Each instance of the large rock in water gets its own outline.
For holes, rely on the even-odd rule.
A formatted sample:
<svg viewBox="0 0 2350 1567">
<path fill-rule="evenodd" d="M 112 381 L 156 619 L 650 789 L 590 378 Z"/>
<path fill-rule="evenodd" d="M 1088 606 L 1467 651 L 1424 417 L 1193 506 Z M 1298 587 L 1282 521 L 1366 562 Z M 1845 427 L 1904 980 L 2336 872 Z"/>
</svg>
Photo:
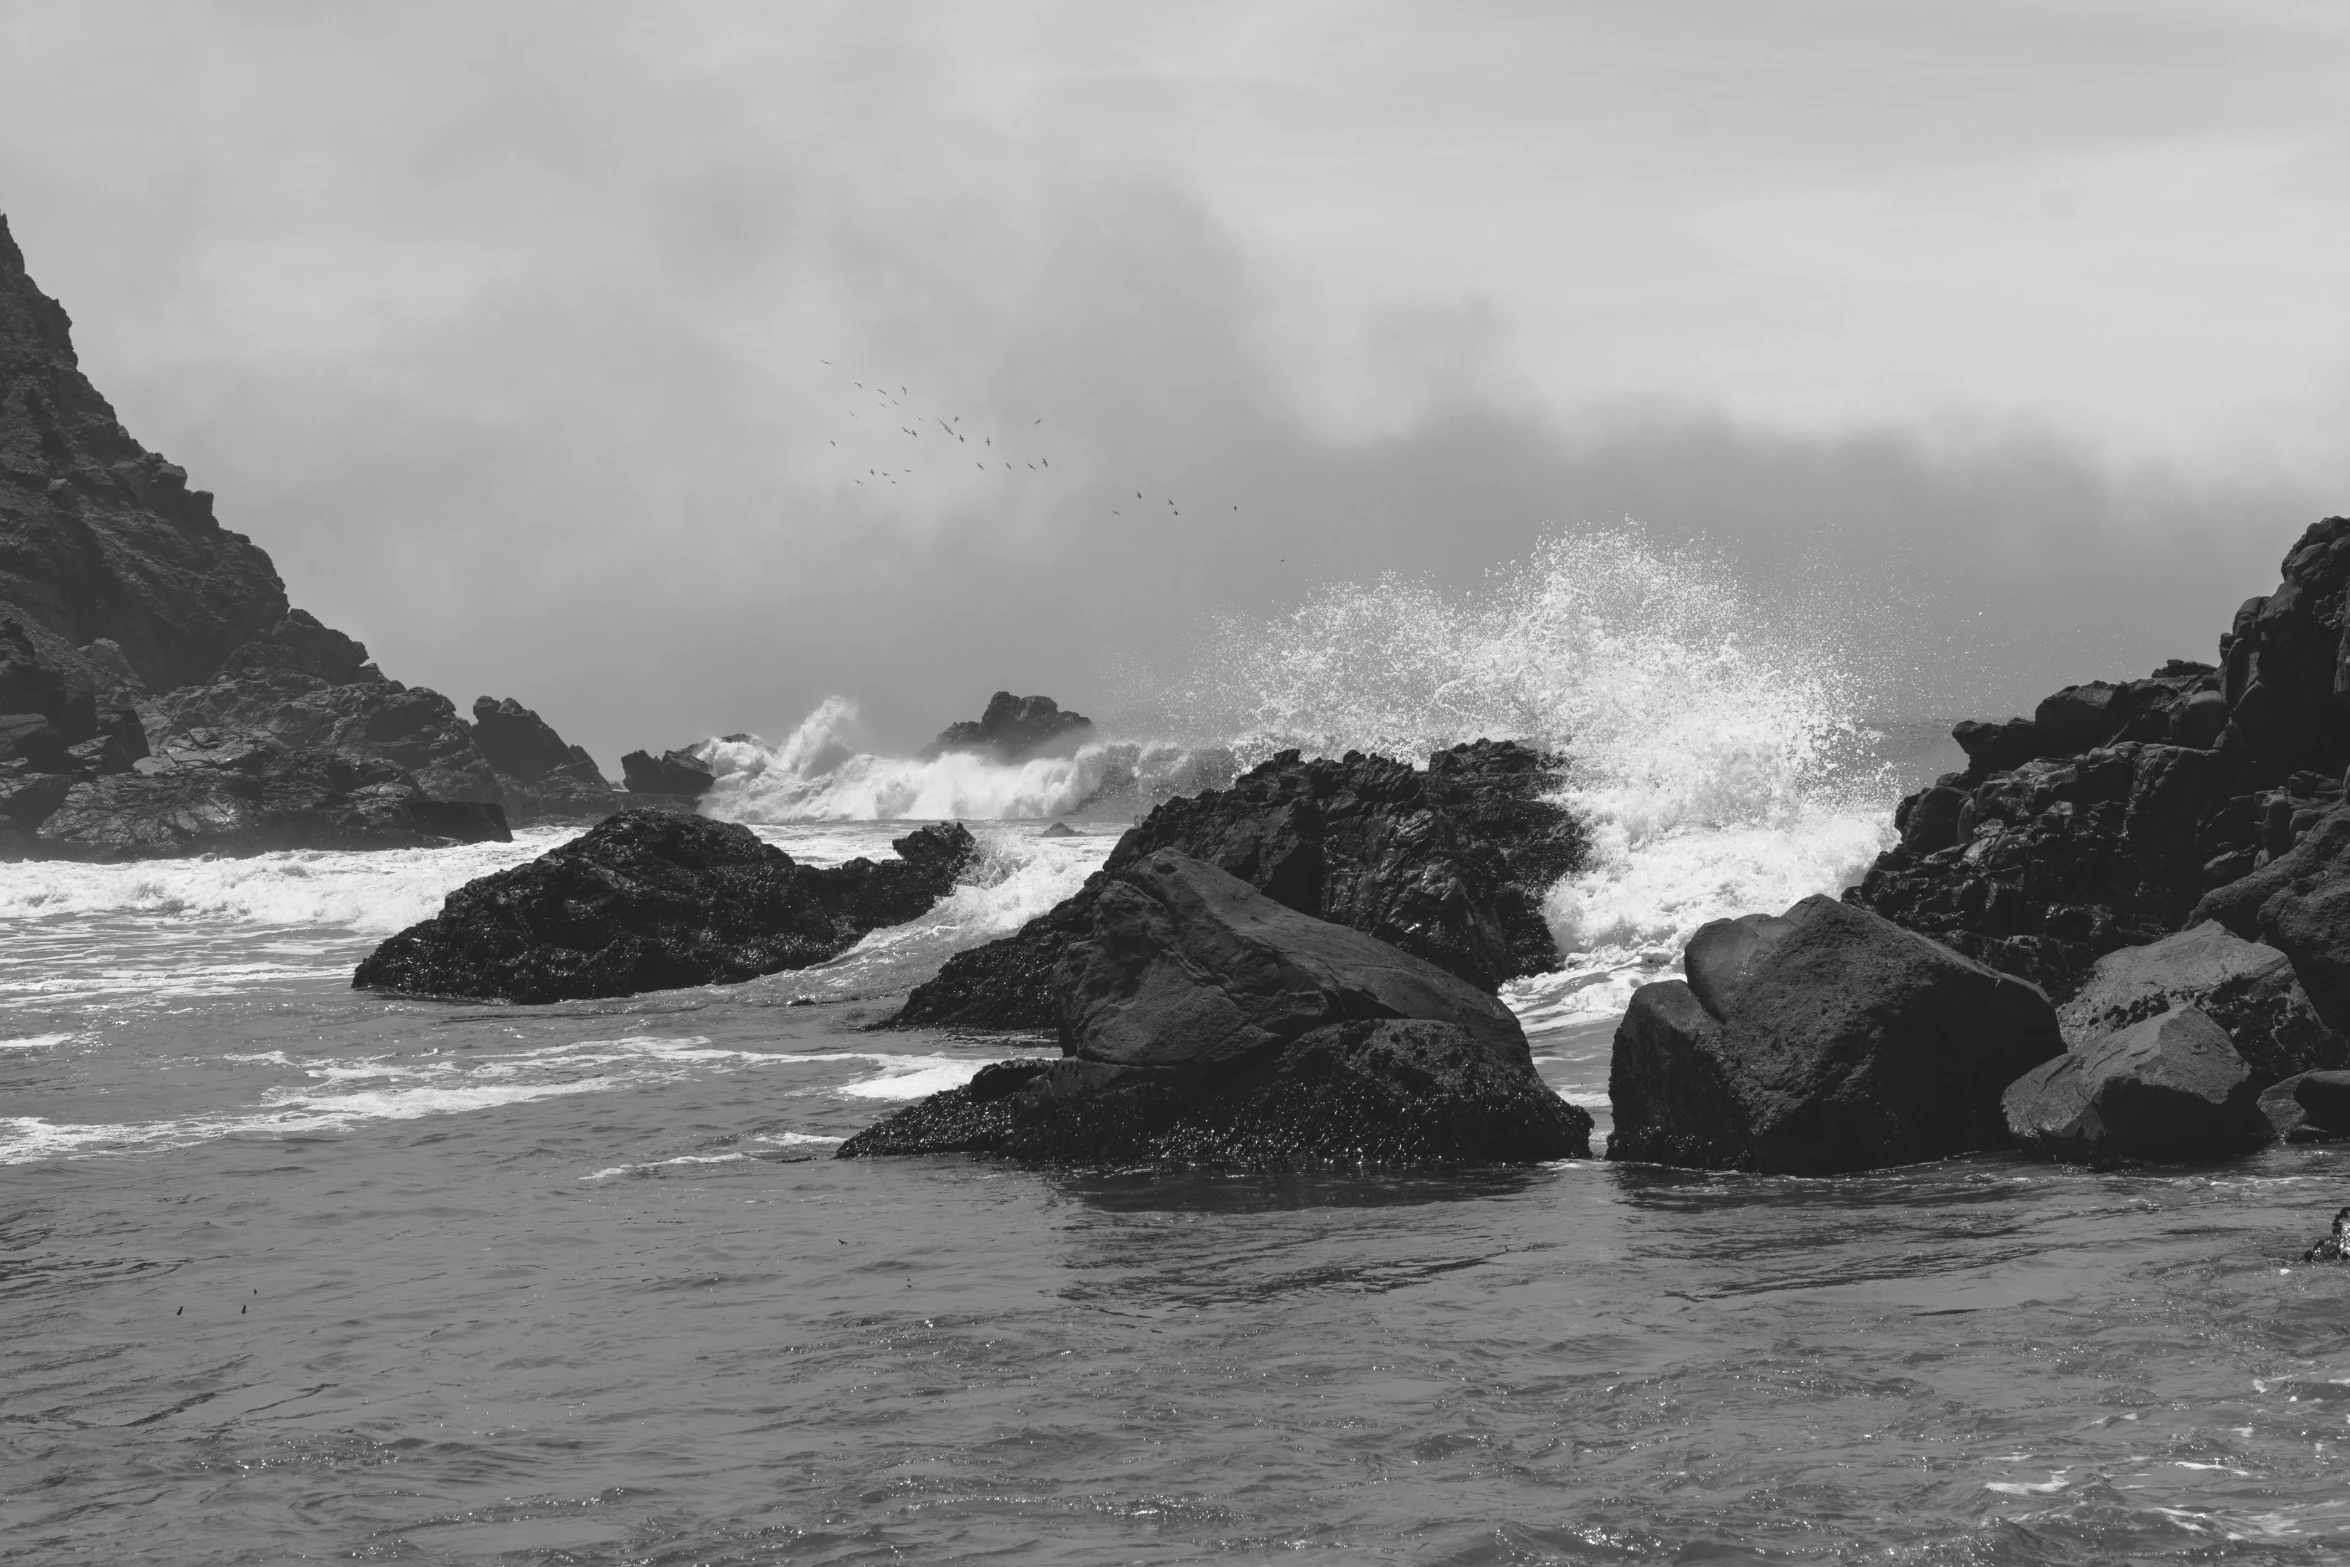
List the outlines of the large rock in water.
<svg viewBox="0 0 2350 1567">
<path fill-rule="evenodd" d="M 2350 1071 L 2331 1070 L 2302 1073 L 2275 1083 L 2260 1094 L 2259 1109 L 2275 1139 L 2292 1144 L 2335 1141 L 2350 1137 Z"/>
<path fill-rule="evenodd" d="M 976 752 L 1005 763 L 1015 763 L 1039 756 L 1073 754 L 1094 732 L 1093 722 L 1079 713 L 1060 709 L 1052 698 L 1036 695 L 1017 697 L 1006 691 L 995 692 L 979 720 L 954 722 L 918 755 L 924 761 L 951 752 Z"/>
<path fill-rule="evenodd" d="M 1085 888 L 1014 935 L 951 957 L 936 978 L 912 991 L 898 1024 L 1036 1030 L 1053 1027 L 1052 976 L 1064 947 L 1091 924 L 1091 907 L 1107 878 L 1164 849 L 1205 860 L 1294 910 L 1368 933 L 1489 991 L 1519 975 L 1548 971 L 1559 961 L 1541 906 L 1549 887 L 1582 864 L 1588 843 L 1579 822 L 1555 800 L 1556 762 L 1518 743 L 1482 741 L 1433 754 L 1425 772 L 1381 756 L 1307 760 L 1285 751 L 1222 790 L 1164 802 L 1121 838 L 1098 875 Z"/>
<path fill-rule="evenodd" d="M 1848 898 L 1995 966 L 2032 979 L 2061 999 L 2071 994 L 2103 953 L 2154 941 L 2185 926 L 2199 897 L 2283 858 L 2344 800 L 2340 780 L 2350 760 L 2350 663 L 2343 654 L 2350 586 L 2350 519 L 2331 517 L 2309 527 L 2286 556 L 2275 592 L 2246 602 L 2220 637 L 2217 665 L 2172 661 L 2145 680 L 2071 686 L 2045 700 L 2032 718 L 1955 728 L 1970 765 L 1904 801 L 1895 819 L 1902 836 Z M 2319 983 L 2303 972 L 2313 1000 L 2339 1031 Z M 2228 922 L 2242 937 L 2268 939 L 2248 920 Z"/>
<path fill-rule="evenodd" d="M 1708 925 L 1689 943 L 1684 969 L 1690 977 L 1638 989 L 1616 1036 L 1609 1086 L 1616 1121 L 1608 1158 L 1770 1173 L 1819 1175 L 1919 1162 L 2008 1144 L 2000 1094 L 2019 1074 L 2063 1050 L 2054 1012 L 2039 989 L 1848 904 L 1815 895 L 1775 918 L 1760 915 Z"/>
<path fill-rule="evenodd" d="M 440 914 L 385 941 L 356 969 L 353 987 L 531 1003 L 628 995 L 642 991 L 735 981 L 826 961 L 875 928 L 916 919 L 949 890 L 977 847 L 963 826 L 930 825 L 895 841 L 897 861 L 877 863 L 860 858 L 834 867 L 803 867 L 741 826 L 650 807 L 619 814 L 536 860 L 468 883 L 449 895 Z"/>
<path fill-rule="evenodd" d="M 657 757 L 643 750 L 626 753 L 622 759 L 625 788 L 631 793 L 643 795 L 672 795 L 695 799 L 707 793 L 715 784 L 714 768 L 691 749 L 680 748 L 668 751 Z"/>
<path fill-rule="evenodd" d="M 2199 1009 L 2221 1027 L 2262 1086 L 2298 1073 L 2350 1067 L 2350 1042 L 2319 1019 L 2285 954 L 2273 947 L 2240 938 L 2218 923 L 2204 923 L 2147 946 L 2121 949 L 2100 959 L 2082 990 L 2059 1010 L 2059 1022 L 2069 1048 L 2078 1052 L 2100 1038 L 2157 1015 L 2187 1008 Z"/>
<path fill-rule="evenodd" d="M 2002 1099 L 2009 1129 L 2027 1150 L 2044 1157 L 2101 1167 L 2127 1162 L 2177 1162 L 2231 1157 L 2261 1144 L 2271 1133 L 2258 1105 L 2259 1083 L 2222 1028 L 2202 1011 L 2190 1007 L 2158 1014 L 2035 1067 L 2011 1084 Z"/>
<path fill-rule="evenodd" d="M 980 1150 L 1040 1162 L 1287 1168 L 1320 1164 L 1410 1166 L 1466 1162 L 1526 1162 L 1586 1155 L 1591 1119 L 1542 1084 L 1516 1019 L 1498 1000 L 1443 971 L 1363 934 L 1295 912 L 1213 866 L 1162 850 L 1110 873 L 1090 907 L 1087 929 L 1063 951 L 1054 980 L 1064 1060 L 1006 1064 L 897 1114 L 848 1141 L 842 1155 Z"/>
</svg>

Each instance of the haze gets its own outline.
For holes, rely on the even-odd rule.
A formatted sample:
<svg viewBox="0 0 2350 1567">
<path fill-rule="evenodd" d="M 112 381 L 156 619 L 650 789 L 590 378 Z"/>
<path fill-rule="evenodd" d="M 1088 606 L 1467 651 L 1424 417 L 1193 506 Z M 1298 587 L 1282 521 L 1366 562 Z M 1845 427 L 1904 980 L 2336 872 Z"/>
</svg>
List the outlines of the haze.
<svg viewBox="0 0 2350 1567">
<path fill-rule="evenodd" d="M 1554 529 L 1635 519 L 1660 539 L 1727 555 L 1758 589 L 1841 607 L 1891 671 L 1879 703 L 1913 714 L 2005 714 L 2061 683 L 2198 655 L 2307 522 L 2344 506 L 2350 385 L 2350 15 L 2320 4 L 1785 4 L 740 6 L 0 4 L 0 196 L 36 278 L 74 314 L 84 365 L 136 434 L 218 493 L 221 518 L 271 550 L 296 601 L 367 641 L 389 673 L 452 695 L 520 695 L 613 769 L 620 750 L 748 727 L 778 737 L 828 692 L 858 696 L 881 742 L 912 743 L 1005 685 L 1093 710 L 1119 701 L 1113 671 L 1173 667 L 1217 613 L 1275 614 L 1318 583 L 1401 571 L 1468 593 Z"/>
</svg>

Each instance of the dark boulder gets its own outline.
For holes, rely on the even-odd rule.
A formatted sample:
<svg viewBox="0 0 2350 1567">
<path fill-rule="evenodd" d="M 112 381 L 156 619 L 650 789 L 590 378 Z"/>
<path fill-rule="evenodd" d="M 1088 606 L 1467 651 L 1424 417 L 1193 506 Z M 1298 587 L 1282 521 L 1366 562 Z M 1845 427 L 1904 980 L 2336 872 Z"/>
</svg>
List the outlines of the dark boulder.
<svg viewBox="0 0 2350 1567">
<path fill-rule="evenodd" d="M 1588 846 L 1579 822 L 1556 800 L 1556 761 L 1513 742 L 1481 741 L 1434 754 L 1425 772 L 1375 755 L 1307 760 L 1285 751 L 1222 790 L 1163 802 L 1123 836 L 1105 863 L 1104 877 L 1163 849 L 1206 860 L 1292 909 L 1373 935 L 1483 988 L 1557 967 L 1558 956 L 1541 907 L 1549 887 L 1581 865 Z M 900 1024 L 1040 1030 L 1053 1024 L 1048 980 L 1062 947 L 1087 922 L 1100 875 L 1072 899 L 1007 938 L 952 956 L 936 978 L 912 992 Z"/>
<path fill-rule="evenodd" d="M 263 742 L 198 734 L 138 762 L 137 770 L 76 782 L 39 815 L 37 831 L 21 851 L 49 859 L 131 860 L 213 853 L 240 855 L 296 849 L 342 850 L 432 847 L 454 842 L 508 841 L 511 835 L 497 803 L 435 801 L 409 774 L 387 761 L 332 752 L 292 751 Z"/>
<path fill-rule="evenodd" d="M 1039 756 L 1072 754 L 1093 735 L 1093 721 L 1076 712 L 1063 710 L 1050 698 L 1037 695 L 1021 697 L 999 690 L 990 700 L 979 721 L 959 721 L 948 726 L 918 756 L 927 761 L 950 752 L 980 752 L 1007 764 Z"/>
<path fill-rule="evenodd" d="M 353 986 L 428 995 L 538 1003 L 734 981 L 819 963 L 841 953 L 872 929 L 916 919 L 950 890 L 977 847 L 962 826 L 928 826 L 895 841 L 898 860 L 878 863 L 860 858 L 836 867 L 805 867 L 740 826 L 654 807 L 622 812 L 535 860 L 470 882 L 449 895 L 440 914 L 385 941 L 357 968 Z"/>
<path fill-rule="evenodd" d="M 1542 1084 L 1514 1016 L 1494 998 L 1447 973 L 1360 933 L 1300 914 L 1214 867 L 1173 852 L 1157 852 L 1108 876 L 1084 930 L 1065 949 L 1054 980 L 1064 1060 L 1008 1064 L 893 1116 L 843 1145 L 842 1155 L 979 1150 L 1039 1162 L 1274 1168 L 1534 1161 L 1586 1155 L 1591 1119 Z"/>
<path fill-rule="evenodd" d="M 1617 1032 L 1609 1085 L 1616 1121 L 1608 1158 L 1771 1173 L 1818 1175 L 1918 1162 L 2007 1144 L 1999 1095 L 2018 1074 L 2062 1050 L 2054 1012 L 2038 989 L 1846 903 L 1815 895 L 1777 917 L 1715 922 L 1692 939 L 1686 967 L 1692 978 L 1641 986 Z"/>
<path fill-rule="evenodd" d="M 1963 719 L 1952 729 L 1952 737 L 1969 759 L 1968 777 L 1978 778 L 2011 770 L 2041 755 L 2040 738 L 2032 720 L 2016 717 L 1992 723 Z"/>
<path fill-rule="evenodd" d="M 2285 953 L 2318 1015 L 2338 1032 L 2350 1027 L 2350 809 L 2337 809 L 2319 817 L 2288 852 L 2202 899 L 2194 917 L 2222 925 L 2236 934 L 2262 941 Z"/>
<path fill-rule="evenodd" d="M 2335 1141 L 2350 1137 L 2350 1070 L 2309 1071 L 2275 1083 L 2262 1092 L 2257 1104 L 2275 1139 L 2292 1144 Z"/>
<path fill-rule="evenodd" d="M 2189 1007 L 2155 1015 L 2035 1067 L 2012 1083 L 2002 1098 L 2009 1129 L 2026 1150 L 2042 1157 L 2101 1167 L 2127 1162 L 2178 1162 L 2232 1157 L 2266 1141 L 2270 1129 L 2258 1106 L 2259 1083 L 2222 1028 L 2202 1011 Z"/>
<path fill-rule="evenodd" d="M 0 766 L 16 761 L 35 772 L 70 772 L 75 770 L 73 759 L 68 755 L 69 741 L 44 715 L 37 713 L 0 714 Z"/>
<path fill-rule="evenodd" d="M 477 698 L 472 708 L 472 733 L 477 745 L 492 767 L 506 780 L 525 785 L 538 785 L 556 776 L 587 788 L 602 790 L 610 788 L 584 748 L 568 743 L 536 713 L 512 698 L 497 700 L 485 695 Z"/>
<path fill-rule="evenodd" d="M 707 793 L 715 784 L 715 773 L 710 764 L 690 750 L 676 749 L 656 757 L 642 750 L 627 753 L 622 759 L 625 788 L 631 793 L 696 797 Z"/>
<path fill-rule="evenodd" d="M 2350 1067 L 2350 1042 L 2323 1023 L 2305 994 L 2286 955 L 2273 947 L 2241 939 L 2218 923 L 2204 923 L 2145 947 L 2124 948 L 2100 959 L 2083 989 L 2059 1010 L 2059 1022 L 2069 1048 L 2080 1052 L 2096 1039 L 2172 1010 L 2196 1008 L 2217 1022 L 2252 1069 L 2259 1086 L 2312 1070 Z"/>
</svg>

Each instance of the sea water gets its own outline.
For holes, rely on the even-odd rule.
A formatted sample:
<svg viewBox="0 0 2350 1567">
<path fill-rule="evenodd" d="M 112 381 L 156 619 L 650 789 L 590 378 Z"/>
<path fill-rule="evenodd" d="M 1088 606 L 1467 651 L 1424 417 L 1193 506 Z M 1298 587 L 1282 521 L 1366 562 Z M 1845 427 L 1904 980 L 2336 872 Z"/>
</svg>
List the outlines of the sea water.
<svg viewBox="0 0 2350 1567">
<path fill-rule="evenodd" d="M 873 1028 L 952 951 L 1006 932 L 1075 889 L 1115 842 L 1115 819 L 1039 837 L 1112 746 L 1017 769 L 860 752 L 842 702 L 780 742 L 736 741 L 712 806 L 811 863 L 886 853 L 906 800 L 953 803 L 986 851 L 939 907 L 819 968 L 728 986 L 545 1007 L 433 1004 L 350 991 L 356 960 L 468 879 L 543 852 L 561 833 L 444 851 L 0 868 L 0 1560 L 174 1564 L 347 1560 L 573 1563 L 1396 1561 L 1897 1563 L 2328 1562 L 2350 1553 L 2350 1275 L 2294 1260 L 2350 1190 L 2341 1155 L 2312 1147 L 2220 1167 L 2095 1175 L 1990 1155 L 1831 1181 L 1725 1176 L 1585 1161 L 1481 1173 L 1272 1177 L 1030 1172 L 965 1157 L 834 1161 L 854 1130 L 1038 1042 Z M 1952 761 L 1937 729 L 1863 723 L 1843 676 L 1737 604 L 1733 585 L 1674 591 L 1570 559 L 1526 589 L 1462 605 L 1395 583 L 1335 589 L 1280 620 L 1232 629 L 1231 668 L 1185 686 L 1234 755 L 1368 743 L 1407 753 L 1478 730 L 1527 734 L 1569 756 L 1558 786 L 1595 832 L 1591 865 L 1550 892 L 1558 969 L 1508 988 L 1546 1080 L 1606 1125 L 1608 1040 L 1632 987 L 1670 972 L 1695 923 L 1845 885 L 1883 843 L 1891 798 Z M 1451 617 L 1390 675 L 1349 664 L 1359 639 Z M 1173 712 L 1157 745 L 1195 744 Z"/>
</svg>

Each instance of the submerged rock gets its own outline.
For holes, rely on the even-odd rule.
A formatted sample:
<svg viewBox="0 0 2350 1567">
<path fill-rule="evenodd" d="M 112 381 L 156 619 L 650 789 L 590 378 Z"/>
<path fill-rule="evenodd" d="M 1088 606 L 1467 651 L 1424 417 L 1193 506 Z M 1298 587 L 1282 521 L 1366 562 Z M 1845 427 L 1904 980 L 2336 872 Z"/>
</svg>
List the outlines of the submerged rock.
<svg viewBox="0 0 2350 1567">
<path fill-rule="evenodd" d="M 2231 1157 L 2265 1142 L 2270 1130 L 2258 1107 L 2259 1083 L 2222 1028 L 2201 1010 L 2190 1007 L 2154 1015 L 2032 1069 L 2009 1087 L 2002 1103 L 2011 1132 L 2028 1151 L 2043 1157 L 2100 1167 L 2126 1162 L 2176 1162 Z"/>
<path fill-rule="evenodd" d="M 979 720 L 952 723 L 918 754 L 923 761 L 951 752 L 978 752 L 1008 764 L 1039 756 L 1072 754 L 1094 733 L 1093 721 L 1076 712 L 1063 710 L 1050 698 L 1038 695 L 1019 697 L 1000 690 L 993 695 Z"/>
<path fill-rule="evenodd" d="M 1057 966 L 1054 989 L 1064 1060 L 1006 1064 L 895 1115 L 844 1144 L 842 1155 L 976 1150 L 1043 1162 L 1287 1168 L 1324 1164 L 1416 1165 L 1543 1160 L 1586 1155 L 1591 1119 L 1542 1084 L 1516 1019 L 1495 997 L 1370 936 L 1299 913 L 1207 863 L 1161 850 L 1108 874 Z"/>
<path fill-rule="evenodd" d="M 1557 966 L 1557 951 L 1540 907 L 1549 887 L 1581 864 L 1588 845 L 1580 824 L 1554 800 L 1556 762 L 1514 742 L 1481 741 L 1434 754 L 1424 772 L 1388 758 L 1361 755 L 1309 761 L 1285 751 L 1222 790 L 1164 802 L 1122 837 L 1099 873 L 1079 893 L 1007 938 L 954 955 L 934 979 L 912 991 L 899 1024 L 1037 1030 L 1054 1026 L 1051 975 L 1065 945 L 1086 926 L 1106 878 L 1163 849 L 1206 860 L 1292 909 L 1370 934 L 1485 989 Z"/>
<path fill-rule="evenodd" d="M 1863 910 L 1817 895 L 1776 916 L 1708 924 L 1689 944 L 1684 980 L 1640 987 L 1616 1035 L 1609 1089 L 1616 1122 L 1607 1157 L 1695 1167 L 1815 1176 L 1911 1163 L 2008 1145 L 1999 1096 L 2019 1073 L 2062 1051 L 2055 1015 L 2041 991 Z"/>
<path fill-rule="evenodd" d="M 736 981 L 822 962 L 844 951 L 870 930 L 917 918 L 950 890 L 977 847 L 961 824 L 928 826 L 895 841 L 896 861 L 855 860 L 835 867 L 804 867 L 741 826 L 656 808 L 637 808 L 609 818 L 586 833 L 529 863 L 471 881 L 450 894 L 441 913 L 386 940 L 357 968 L 353 987 L 532 1003 L 629 995 L 640 991 Z"/>
<path fill-rule="evenodd" d="M 2340 1261 L 2350 1258 L 2350 1206 L 2337 1211 L 2332 1222 L 2330 1233 L 2317 1242 L 2302 1255 L 2305 1262 Z"/>
</svg>

